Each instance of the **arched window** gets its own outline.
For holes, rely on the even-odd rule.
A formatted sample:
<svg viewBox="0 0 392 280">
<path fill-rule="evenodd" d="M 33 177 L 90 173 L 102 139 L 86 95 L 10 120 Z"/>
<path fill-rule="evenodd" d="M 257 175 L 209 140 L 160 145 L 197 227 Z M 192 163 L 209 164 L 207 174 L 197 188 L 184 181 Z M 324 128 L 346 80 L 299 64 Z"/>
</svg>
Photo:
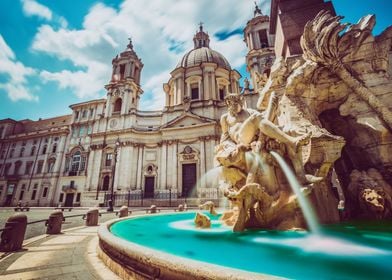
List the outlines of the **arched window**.
<svg viewBox="0 0 392 280">
<path fill-rule="evenodd" d="M 47 145 L 44 145 L 42 150 L 42 154 L 46 154 L 47 149 Z"/>
<path fill-rule="evenodd" d="M 81 155 L 80 151 L 78 151 L 74 153 L 72 157 L 71 166 L 71 171 L 75 171 L 73 172 L 79 171 L 80 166 L 81 162 Z"/>
<path fill-rule="evenodd" d="M 109 175 L 106 175 L 103 180 L 102 189 L 104 191 L 108 191 L 109 189 L 109 185 L 110 179 Z"/>
<path fill-rule="evenodd" d="M 113 112 L 120 112 L 121 110 L 122 104 L 122 100 L 123 99 L 119 98 L 115 101 L 114 106 Z"/>
<path fill-rule="evenodd" d="M 16 150 L 12 149 L 11 149 L 9 154 L 9 158 L 12 158 L 14 154 L 14 151 Z"/>
<path fill-rule="evenodd" d="M 52 148 L 52 153 L 56 153 L 57 149 L 57 144 L 55 143 Z"/>
</svg>

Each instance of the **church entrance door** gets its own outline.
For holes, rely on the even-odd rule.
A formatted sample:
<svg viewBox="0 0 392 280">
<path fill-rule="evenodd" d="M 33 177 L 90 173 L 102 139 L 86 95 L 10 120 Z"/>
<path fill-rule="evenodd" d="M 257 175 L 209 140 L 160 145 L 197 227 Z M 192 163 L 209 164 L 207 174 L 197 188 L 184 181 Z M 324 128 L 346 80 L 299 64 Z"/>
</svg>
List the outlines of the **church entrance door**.
<svg viewBox="0 0 392 280">
<path fill-rule="evenodd" d="M 185 197 L 195 196 L 196 192 L 192 193 L 193 188 L 196 184 L 196 163 L 191 163 L 189 164 L 183 164 L 182 167 L 182 196 Z"/>
<path fill-rule="evenodd" d="M 144 197 L 145 198 L 153 198 L 154 196 L 154 189 L 155 177 L 153 176 L 146 176 L 145 179 Z"/>
</svg>

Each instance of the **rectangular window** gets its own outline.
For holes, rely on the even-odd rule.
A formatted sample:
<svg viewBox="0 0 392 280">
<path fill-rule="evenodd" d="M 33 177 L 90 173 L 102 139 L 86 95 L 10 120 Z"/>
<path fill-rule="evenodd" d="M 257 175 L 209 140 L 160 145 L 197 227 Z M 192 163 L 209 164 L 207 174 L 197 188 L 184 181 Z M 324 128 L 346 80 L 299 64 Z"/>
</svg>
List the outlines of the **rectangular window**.
<svg viewBox="0 0 392 280">
<path fill-rule="evenodd" d="M 37 190 L 33 190 L 31 200 L 35 200 L 36 196 Z"/>
<path fill-rule="evenodd" d="M 125 69 L 125 64 L 121 64 L 120 67 L 120 75 L 121 79 L 124 79 Z"/>
<path fill-rule="evenodd" d="M 33 162 L 27 162 L 26 164 L 25 171 L 25 175 L 29 175 L 31 173 L 31 169 L 33 164 Z"/>
<path fill-rule="evenodd" d="M 264 48 L 269 46 L 268 41 L 267 33 L 265 29 L 263 29 L 258 32 L 260 41 L 260 47 L 263 48 Z"/>
<path fill-rule="evenodd" d="M 7 150 L 2 150 L 0 155 L 0 159 L 4 159 L 6 151 Z"/>
<path fill-rule="evenodd" d="M 85 126 L 81 126 L 79 130 L 79 136 L 85 136 L 86 130 Z"/>
<path fill-rule="evenodd" d="M 41 160 L 39 162 L 38 160 L 37 170 L 36 174 L 38 174 L 42 173 L 43 166 L 44 162 L 45 161 Z"/>
<path fill-rule="evenodd" d="M 24 191 L 23 189 L 20 193 L 19 198 L 20 201 L 23 200 L 24 195 Z"/>
<path fill-rule="evenodd" d="M 191 88 L 191 99 L 194 100 L 199 99 L 199 88 L 197 87 L 193 88 Z"/>
<path fill-rule="evenodd" d="M 219 96 L 220 100 L 224 100 L 225 93 L 223 88 L 222 88 L 220 89 L 219 90 Z"/>
<path fill-rule="evenodd" d="M 72 127 L 72 137 L 77 137 L 78 135 L 79 130 L 78 127 Z"/>
<path fill-rule="evenodd" d="M 113 154 L 109 153 L 107 154 L 106 155 L 105 166 L 111 166 L 112 162 Z"/>
<path fill-rule="evenodd" d="M 14 175 L 18 175 L 20 170 L 20 168 L 22 164 L 23 163 L 19 161 L 15 163 L 14 171 Z"/>
<path fill-rule="evenodd" d="M 94 109 L 90 109 L 90 117 L 93 117 L 94 111 Z"/>
<path fill-rule="evenodd" d="M 76 200 L 76 202 L 80 202 L 81 194 L 82 193 L 77 193 Z"/>
<path fill-rule="evenodd" d="M 65 193 L 61 193 L 59 198 L 59 202 L 63 202 L 64 194 Z"/>
<path fill-rule="evenodd" d="M 43 191 L 42 197 L 47 197 L 48 187 L 45 187 Z"/>
<path fill-rule="evenodd" d="M 9 171 L 11 167 L 11 163 L 7 163 L 5 166 L 4 173 L 4 175 L 9 175 Z"/>
<path fill-rule="evenodd" d="M 83 119 L 87 117 L 87 110 L 83 110 L 82 115 L 82 117 Z"/>
</svg>

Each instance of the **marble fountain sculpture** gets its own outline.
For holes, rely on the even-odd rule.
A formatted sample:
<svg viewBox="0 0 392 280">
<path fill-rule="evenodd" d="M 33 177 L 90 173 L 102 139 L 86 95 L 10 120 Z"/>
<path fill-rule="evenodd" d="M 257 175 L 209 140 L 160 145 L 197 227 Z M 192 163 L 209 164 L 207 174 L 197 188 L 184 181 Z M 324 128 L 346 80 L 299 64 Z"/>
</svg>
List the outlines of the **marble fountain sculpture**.
<svg viewBox="0 0 392 280">
<path fill-rule="evenodd" d="M 371 33 L 375 23 L 374 15 L 363 17 L 358 23 L 349 26 L 340 23 L 340 18 L 321 11 L 314 19 L 306 24 L 301 41 L 304 56 L 275 61 L 269 77 L 258 79 L 261 86 L 258 103 L 248 108 L 239 94 L 228 94 L 225 99 L 228 111 L 221 119 L 222 137 L 215 150 L 215 156 L 220 190 L 229 203 L 221 214 L 210 201 L 200 207 L 210 211 L 162 214 L 129 218 L 103 225 L 99 229 L 100 247 L 99 254 L 106 264 L 124 278 L 149 279 L 267 279 L 279 277 L 301 279 L 331 278 L 358 279 L 388 279 L 392 273 L 390 262 L 392 255 L 392 191 L 391 187 L 392 169 L 392 81 L 391 52 L 392 28 L 388 28 L 379 36 L 373 37 Z M 371 222 L 350 222 L 364 217 Z"/>
</svg>

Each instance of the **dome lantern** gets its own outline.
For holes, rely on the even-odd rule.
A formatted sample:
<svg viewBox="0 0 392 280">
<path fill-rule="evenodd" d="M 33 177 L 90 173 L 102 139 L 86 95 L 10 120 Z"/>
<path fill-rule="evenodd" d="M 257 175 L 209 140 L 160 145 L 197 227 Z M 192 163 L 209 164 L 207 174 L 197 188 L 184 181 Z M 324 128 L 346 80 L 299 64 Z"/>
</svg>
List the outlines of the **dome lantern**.
<svg viewBox="0 0 392 280">
<path fill-rule="evenodd" d="M 209 44 L 210 40 L 209 39 L 209 35 L 203 31 L 203 24 L 201 21 L 199 24 L 199 30 L 195 35 L 193 39 L 194 43 L 194 49 L 205 47 L 209 48 Z"/>
</svg>

